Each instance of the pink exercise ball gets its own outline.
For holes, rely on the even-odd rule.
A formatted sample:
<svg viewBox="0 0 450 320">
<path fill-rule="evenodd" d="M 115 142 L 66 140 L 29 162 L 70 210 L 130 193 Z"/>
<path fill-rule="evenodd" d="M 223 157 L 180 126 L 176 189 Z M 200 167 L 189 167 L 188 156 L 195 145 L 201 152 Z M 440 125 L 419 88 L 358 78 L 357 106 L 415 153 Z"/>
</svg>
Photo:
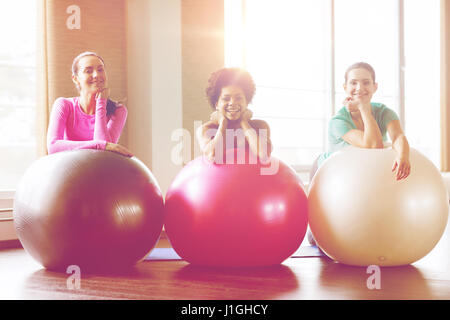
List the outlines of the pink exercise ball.
<svg viewBox="0 0 450 320">
<path fill-rule="evenodd" d="M 187 164 L 179 173 L 172 183 L 166 195 L 165 208 L 165 230 L 174 249 L 183 258 L 193 264 L 209 266 L 229 266 L 236 267 L 273 265 L 279 264 L 295 252 L 303 240 L 307 226 L 307 199 L 302 183 L 294 171 L 276 158 L 272 158 L 272 169 L 268 169 L 271 165 L 251 164 L 214 164 L 200 156 Z"/>
<path fill-rule="evenodd" d="M 309 224 L 314 237 L 319 247 L 332 259 L 345 264 L 359 266 L 377 265 L 382 266 L 397 266 L 410 264 L 420 259 L 432 250 L 442 236 L 447 223 L 449 207 L 449 198 L 441 174 L 431 161 L 415 149 L 410 150 L 411 173 L 406 179 L 396 180 L 395 173 L 391 171 L 396 153 L 393 149 L 365 149 L 349 147 L 333 155 L 322 164 L 313 179 L 309 191 Z"/>
</svg>

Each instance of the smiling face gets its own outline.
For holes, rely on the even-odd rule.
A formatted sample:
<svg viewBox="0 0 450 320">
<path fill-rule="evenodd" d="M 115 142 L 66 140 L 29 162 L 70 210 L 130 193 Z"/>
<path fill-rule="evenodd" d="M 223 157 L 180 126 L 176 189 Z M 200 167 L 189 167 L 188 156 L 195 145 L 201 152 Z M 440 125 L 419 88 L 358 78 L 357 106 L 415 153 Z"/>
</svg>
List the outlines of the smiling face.
<svg viewBox="0 0 450 320">
<path fill-rule="evenodd" d="M 232 85 L 222 87 L 220 95 L 216 105 L 216 110 L 223 110 L 222 112 L 228 120 L 233 121 L 238 120 L 246 109 L 248 104 L 243 90 L 238 86 Z"/>
<path fill-rule="evenodd" d="M 103 62 L 97 57 L 93 55 L 89 55 L 82 58 L 78 61 L 78 66 L 76 74 L 72 76 L 73 80 L 80 92 L 93 94 L 106 87 L 107 81 L 107 77 L 104 66 Z"/>
<path fill-rule="evenodd" d="M 348 96 L 356 100 L 361 100 L 365 102 L 370 102 L 374 93 L 376 92 L 378 85 L 373 79 L 372 75 L 367 69 L 363 68 L 356 68 L 349 71 L 347 76 L 347 80 L 344 85 L 344 89 Z"/>
</svg>

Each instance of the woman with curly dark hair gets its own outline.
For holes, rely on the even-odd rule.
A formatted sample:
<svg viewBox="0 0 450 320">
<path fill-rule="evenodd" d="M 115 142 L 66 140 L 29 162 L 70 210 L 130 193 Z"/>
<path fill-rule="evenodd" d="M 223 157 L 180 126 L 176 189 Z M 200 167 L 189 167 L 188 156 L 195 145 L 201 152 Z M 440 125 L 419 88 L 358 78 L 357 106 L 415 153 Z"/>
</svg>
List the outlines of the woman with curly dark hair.
<svg viewBox="0 0 450 320">
<path fill-rule="evenodd" d="M 225 149 L 240 148 L 245 148 L 258 157 L 261 162 L 267 161 L 270 156 L 272 149 L 270 138 L 270 130 L 269 126 L 265 121 L 261 120 L 252 119 L 252 113 L 248 107 L 252 100 L 256 89 L 254 82 L 251 76 L 247 71 L 237 68 L 223 68 L 211 74 L 206 92 L 208 101 L 213 111 L 208 122 L 202 125 L 197 132 L 197 137 L 203 154 L 210 160 L 216 160 L 219 151 L 223 156 Z"/>
</svg>

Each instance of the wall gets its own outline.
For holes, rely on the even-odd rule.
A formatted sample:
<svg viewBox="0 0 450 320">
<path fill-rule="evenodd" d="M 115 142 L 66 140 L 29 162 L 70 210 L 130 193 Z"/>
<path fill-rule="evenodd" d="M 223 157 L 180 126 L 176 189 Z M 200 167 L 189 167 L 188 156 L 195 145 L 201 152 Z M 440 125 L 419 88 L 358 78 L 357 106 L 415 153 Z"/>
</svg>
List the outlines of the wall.
<svg viewBox="0 0 450 320">
<path fill-rule="evenodd" d="M 207 121 L 210 111 L 204 93 L 208 78 L 211 73 L 222 66 L 224 62 L 223 43 L 223 0 L 128 0 L 126 4 L 127 16 L 127 70 L 128 102 L 130 112 L 128 120 L 128 143 L 131 150 L 151 169 L 158 181 L 164 194 L 173 179 L 182 167 L 182 163 L 174 163 L 172 159 L 174 151 L 178 150 L 182 137 L 172 135 L 184 128 L 186 137 L 190 139 L 191 155 L 186 155 L 184 162 L 190 160 L 194 154 L 194 121 Z M 183 155 L 176 151 L 175 155 Z"/>
<path fill-rule="evenodd" d="M 171 162 L 171 133 L 182 126 L 181 67 L 181 0 L 132 0 L 127 2 L 127 36 L 129 105 L 133 112 L 128 119 L 129 137 L 129 144 L 131 151 L 150 168 L 158 181 L 164 194 L 171 181 L 181 167 Z"/>
<path fill-rule="evenodd" d="M 224 66 L 224 4 L 223 0 L 182 0 L 182 69 L 183 91 L 183 127 L 189 131 L 192 145 L 191 152 L 191 158 L 198 154 L 199 150 L 197 145 L 194 141 L 195 133 L 194 127 L 196 122 L 203 122 L 208 121 L 211 111 L 205 95 L 205 89 L 207 85 L 210 74 L 216 70 Z"/>
</svg>

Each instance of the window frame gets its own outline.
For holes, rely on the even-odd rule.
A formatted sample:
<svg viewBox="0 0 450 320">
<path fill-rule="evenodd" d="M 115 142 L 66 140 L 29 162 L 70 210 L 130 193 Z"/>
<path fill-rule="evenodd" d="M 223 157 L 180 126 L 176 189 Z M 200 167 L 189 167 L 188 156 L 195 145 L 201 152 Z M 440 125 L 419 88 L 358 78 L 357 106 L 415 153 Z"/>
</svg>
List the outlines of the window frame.
<svg viewBox="0 0 450 320">
<path fill-rule="evenodd" d="M 335 53 L 335 0 L 327 0 L 327 4 L 328 12 L 326 13 L 329 17 L 329 23 L 327 27 L 329 31 L 329 43 L 327 50 L 329 75 L 326 89 L 328 102 L 329 106 L 323 119 L 325 123 L 323 127 L 324 129 L 323 139 L 324 153 L 327 146 L 327 125 L 329 121 L 336 112 L 336 97 L 335 72 L 336 68 Z M 398 54 L 397 59 L 397 79 L 398 113 L 401 125 L 405 129 L 405 42 L 404 29 L 405 25 L 404 12 L 404 0 L 396 0 L 397 12 L 397 24 L 398 46 L 397 50 Z M 239 12 L 242 25 L 243 33 L 245 33 L 246 24 L 245 11 L 247 0 L 241 0 L 240 4 L 241 12 Z M 304 165 L 289 164 L 297 173 L 306 174 L 311 170 L 312 164 Z M 246 64 L 247 58 L 244 44 L 240 44 L 241 58 L 241 66 L 246 69 Z M 228 20 L 225 17 L 225 25 Z M 233 3 L 235 7 L 239 5 Z M 227 49 L 224 54 L 227 55 Z M 227 61 L 227 56 L 224 60 Z"/>
</svg>

